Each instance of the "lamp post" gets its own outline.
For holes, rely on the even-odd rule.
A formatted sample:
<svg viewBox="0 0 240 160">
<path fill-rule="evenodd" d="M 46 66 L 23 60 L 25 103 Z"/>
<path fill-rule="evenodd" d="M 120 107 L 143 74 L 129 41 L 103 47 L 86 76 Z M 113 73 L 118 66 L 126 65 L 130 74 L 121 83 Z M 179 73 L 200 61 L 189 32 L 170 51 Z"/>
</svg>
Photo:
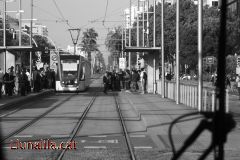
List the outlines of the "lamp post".
<svg viewBox="0 0 240 160">
<path fill-rule="evenodd" d="M 74 45 L 74 56 L 76 53 L 76 47 L 78 40 L 78 39 L 80 35 L 80 28 L 71 28 L 73 29 L 68 29 L 70 33 L 72 40 L 72 41 Z"/>
<path fill-rule="evenodd" d="M 6 0 L 4 0 L 3 5 L 4 10 L 3 17 L 3 47 L 7 48 L 6 47 Z M 6 66 L 7 68 L 6 63 L 6 58 L 7 54 L 5 53 L 7 52 L 5 49 L 4 56 L 4 73 L 7 71 Z"/>
</svg>

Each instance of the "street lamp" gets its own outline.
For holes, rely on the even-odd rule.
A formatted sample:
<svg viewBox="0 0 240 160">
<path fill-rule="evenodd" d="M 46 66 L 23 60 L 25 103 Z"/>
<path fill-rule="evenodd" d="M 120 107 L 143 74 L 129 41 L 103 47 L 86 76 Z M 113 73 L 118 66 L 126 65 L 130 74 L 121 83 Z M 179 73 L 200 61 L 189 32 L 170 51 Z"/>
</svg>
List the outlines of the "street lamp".
<svg viewBox="0 0 240 160">
<path fill-rule="evenodd" d="M 74 45 L 74 56 L 76 53 L 76 47 L 78 40 L 78 39 L 80 35 L 80 28 L 71 28 L 73 29 L 68 29 L 70 33 L 72 40 L 72 41 Z"/>
</svg>

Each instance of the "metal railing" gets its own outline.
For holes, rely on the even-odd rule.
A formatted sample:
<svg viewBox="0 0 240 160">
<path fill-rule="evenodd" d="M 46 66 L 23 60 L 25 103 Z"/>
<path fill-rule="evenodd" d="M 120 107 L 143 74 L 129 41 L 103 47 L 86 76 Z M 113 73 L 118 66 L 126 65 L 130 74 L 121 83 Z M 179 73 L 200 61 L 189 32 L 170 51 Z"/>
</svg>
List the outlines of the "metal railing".
<svg viewBox="0 0 240 160">
<path fill-rule="evenodd" d="M 198 105 L 198 85 L 196 84 L 188 84 L 185 82 L 181 82 L 180 85 L 180 103 L 192 108 L 197 109 Z M 202 104 L 201 111 L 212 111 L 212 112 L 216 110 L 215 106 L 216 102 L 216 92 L 214 87 L 203 87 Z M 165 81 L 165 98 L 171 99 L 175 101 L 176 99 L 176 83 L 173 81 Z M 229 112 L 229 92 L 227 88 L 226 91 L 226 112 Z M 157 83 L 157 92 L 158 94 L 162 94 L 162 87 L 161 80 L 158 80 Z"/>
</svg>

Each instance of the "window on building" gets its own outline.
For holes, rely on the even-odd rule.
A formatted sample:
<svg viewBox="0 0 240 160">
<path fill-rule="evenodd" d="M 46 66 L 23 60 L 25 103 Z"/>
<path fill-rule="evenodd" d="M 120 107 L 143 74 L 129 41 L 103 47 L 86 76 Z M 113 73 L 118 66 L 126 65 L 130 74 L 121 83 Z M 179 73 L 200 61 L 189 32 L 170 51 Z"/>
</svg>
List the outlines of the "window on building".
<svg viewBox="0 0 240 160">
<path fill-rule="evenodd" d="M 218 7 L 218 1 L 212 1 L 212 6 L 214 7 Z"/>
</svg>

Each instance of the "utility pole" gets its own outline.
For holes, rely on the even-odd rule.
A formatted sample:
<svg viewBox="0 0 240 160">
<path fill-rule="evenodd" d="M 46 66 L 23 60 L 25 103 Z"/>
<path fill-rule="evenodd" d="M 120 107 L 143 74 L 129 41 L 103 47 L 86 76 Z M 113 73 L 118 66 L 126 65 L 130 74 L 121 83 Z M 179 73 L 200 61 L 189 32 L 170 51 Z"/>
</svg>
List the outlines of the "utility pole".
<svg viewBox="0 0 240 160">
<path fill-rule="evenodd" d="M 139 47 L 139 0 L 138 0 L 138 4 L 137 9 L 138 7 L 137 12 L 137 47 Z M 138 66 L 139 52 L 137 52 L 137 53 L 137 59 L 136 63 Z"/>
<path fill-rule="evenodd" d="M 132 8 L 131 10 L 132 6 L 132 0 L 130 0 L 130 10 L 129 8 L 130 19 L 129 32 L 129 47 L 131 47 L 131 21 L 132 15 L 131 17 L 132 13 L 131 14 Z M 131 52 L 129 52 L 129 70 L 131 70 Z"/>
<path fill-rule="evenodd" d="M 5 48 L 4 57 L 4 72 L 5 74 L 7 70 L 6 59 L 7 54 L 6 51 L 7 53 L 6 46 L 6 0 L 4 0 L 3 3 L 4 12 L 3 15 L 3 47 Z"/>
<path fill-rule="evenodd" d="M 203 28 L 202 24 L 203 18 L 202 12 L 203 4 L 202 5 L 203 1 L 201 0 L 199 0 L 198 3 L 198 111 L 201 111 L 202 103 L 202 88 L 203 84 L 202 79 L 202 29 L 203 31 L 202 26 Z"/>
<path fill-rule="evenodd" d="M 161 9 L 161 49 L 162 53 L 161 51 L 162 55 L 162 85 L 161 83 L 162 89 L 162 98 L 165 98 L 165 68 L 164 57 L 165 59 L 164 50 L 164 5 L 165 1 L 163 0 L 162 0 Z"/>
<path fill-rule="evenodd" d="M 21 39 L 22 41 L 21 36 L 22 38 L 22 32 L 21 34 L 22 27 L 21 29 L 22 25 L 22 11 L 21 13 L 22 9 L 22 0 L 19 0 L 19 13 L 18 11 L 19 15 L 19 46 L 23 45 L 22 44 Z"/>
<path fill-rule="evenodd" d="M 121 50 L 122 48 L 121 56 L 119 57 L 124 58 L 123 54 L 125 53 L 123 52 L 124 46 L 124 25 L 122 28 L 121 34 L 122 32 L 122 40 L 121 38 L 122 42 L 122 47 Z"/>
<path fill-rule="evenodd" d="M 145 30 L 145 22 L 144 24 L 145 18 L 145 1 L 143 1 L 143 12 L 142 16 L 143 14 L 142 19 L 142 45 L 144 48 L 145 45 L 144 40 L 144 36 L 145 32 L 144 34 Z"/>
<path fill-rule="evenodd" d="M 32 25 L 33 17 L 33 0 L 31 0 L 31 12 L 30 27 L 30 45 L 32 48 L 32 39 L 33 35 L 32 31 L 33 23 Z M 30 52 L 30 75 L 32 75 L 32 49 Z M 32 84 L 30 81 L 30 86 L 32 86 Z"/>
<path fill-rule="evenodd" d="M 180 8 L 179 3 L 180 0 L 176 0 L 176 93 L 177 91 L 176 98 L 176 104 L 179 104 L 180 102 L 180 89 L 179 74 L 179 64 L 180 66 L 179 59 L 179 25 L 180 17 L 179 12 Z"/>
<path fill-rule="evenodd" d="M 153 0 L 153 4 L 154 2 L 153 7 L 153 47 L 156 47 L 156 0 Z M 153 91 L 155 95 L 156 91 L 156 53 L 154 51 L 153 55 L 154 53 L 153 66 L 154 81 L 153 83 L 154 91 Z M 157 58 L 159 58 L 159 56 L 158 54 Z M 157 53 L 159 53 L 158 51 Z"/>
<path fill-rule="evenodd" d="M 147 45 L 149 48 L 149 0 L 147 0 L 147 26 L 145 27 L 147 27 L 146 31 L 147 37 Z"/>
</svg>

